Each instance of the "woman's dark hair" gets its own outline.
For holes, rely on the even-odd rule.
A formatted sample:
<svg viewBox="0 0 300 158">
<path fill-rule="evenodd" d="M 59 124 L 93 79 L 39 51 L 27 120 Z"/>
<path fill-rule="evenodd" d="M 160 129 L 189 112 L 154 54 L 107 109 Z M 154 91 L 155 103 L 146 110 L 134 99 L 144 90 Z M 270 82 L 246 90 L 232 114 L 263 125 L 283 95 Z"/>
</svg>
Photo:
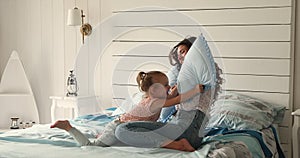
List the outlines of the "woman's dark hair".
<svg viewBox="0 0 300 158">
<path fill-rule="evenodd" d="M 190 48 L 195 40 L 196 40 L 196 37 L 191 36 L 191 37 L 186 38 L 181 41 L 176 45 L 173 48 L 170 52 L 169 55 L 169 61 L 172 66 L 173 66 L 177 65 L 178 71 L 181 67 L 181 65 L 178 59 L 178 57 L 177 50 L 180 45 L 184 45 L 188 47 L 189 50 Z"/>
</svg>

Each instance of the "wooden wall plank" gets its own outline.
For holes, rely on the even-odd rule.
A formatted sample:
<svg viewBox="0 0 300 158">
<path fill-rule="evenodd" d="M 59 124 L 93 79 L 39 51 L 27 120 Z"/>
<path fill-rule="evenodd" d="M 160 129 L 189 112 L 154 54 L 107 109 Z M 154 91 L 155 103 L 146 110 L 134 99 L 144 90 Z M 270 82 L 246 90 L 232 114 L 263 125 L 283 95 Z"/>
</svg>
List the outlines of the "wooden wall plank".
<svg viewBox="0 0 300 158">
<path fill-rule="evenodd" d="M 214 62 L 218 63 L 224 74 L 248 75 L 267 76 L 277 76 L 288 77 L 290 72 L 289 71 L 289 66 L 290 62 L 286 59 L 250 59 L 244 58 L 240 59 L 228 58 L 216 58 Z M 114 56 L 113 60 L 114 70 L 122 69 L 127 70 L 135 70 L 142 65 L 150 63 L 161 65 L 165 65 L 166 68 L 170 67 L 168 57 L 146 56 Z M 239 64 L 241 66 L 235 66 Z"/>
<path fill-rule="evenodd" d="M 279 93 L 288 94 L 289 92 L 289 77 L 285 77 L 263 76 L 241 75 L 223 75 L 225 82 L 222 87 L 223 89 L 234 90 L 255 91 L 267 92 L 274 93 Z M 120 71 L 116 70 L 114 74 L 113 79 L 113 83 L 122 84 L 130 84 L 135 85 L 137 84 L 135 79 L 137 74 L 138 74 L 139 70 L 133 71 L 124 71 L 120 70 Z M 168 69 L 166 68 L 161 68 L 157 67 L 153 68 L 155 65 L 151 65 L 153 70 L 165 70 L 165 73 Z M 141 71 L 145 71 L 147 72 L 148 70 L 144 68 L 140 68 Z"/>
<path fill-rule="evenodd" d="M 117 0 L 112 0 L 111 3 L 114 4 L 112 10 L 113 8 L 113 12 L 124 10 L 127 10 L 132 8 L 148 6 L 156 6 L 174 9 L 206 9 L 227 8 L 235 8 L 256 7 L 274 7 L 279 6 L 277 7 L 286 6 L 291 6 L 291 0 L 281 1 L 283 0 L 275 0 L 271 1 L 265 0 L 254 0 L 247 2 L 249 1 L 239 0 L 229 0 L 225 1 L 221 0 L 212 0 L 208 1 L 204 0 L 195 0 L 183 1 L 177 0 L 173 1 L 167 0 L 154 0 L 150 1 L 146 0 L 131 0 L 127 1 Z"/>
<path fill-rule="evenodd" d="M 77 50 L 77 45 L 76 47 L 77 40 L 77 36 L 79 29 L 79 27 L 75 26 L 67 26 L 67 18 L 68 10 L 74 8 L 75 4 L 75 0 L 64 0 L 64 23 L 64 52 L 65 50 L 64 66 L 65 70 L 64 75 L 65 83 L 70 73 L 69 71 L 74 68 L 74 62 L 76 58 Z"/>
<path fill-rule="evenodd" d="M 285 94 L 289 93 L 289 77 L 284 77 L 264 76 L 260 76 L 242 75 L 225 75 L 225 82 L 223 88 L 224 89 L 236 90 L 235 89 L 254 91 L 273 92 L 285 93 Z"/>
<path fill-rule="evenodd" d="M 214 57 L 224 57 L 257 58 L 280 58 L 285 59 L 290 58 L 290 53 L 285 53 L 290 51 L 290 42 L 208 42 L 209 45 Z M 115 55 L 124 55 L 128 54 L 129 50 L 145 45 L 149 45 L 151 42 L 113 42 L 107 49 Z M 148 50 L 132 52 L 132 54 L 137 55 L 150 55 L 154 54 L 158 56 L 166 56 L 170 53 L 168 52 L 177 44 L 177 40 L 176 42 L 153 42 L 154 44 L 166 46 L 166 50 L 153 51 L 147 54 Z"/>
<path fill-rule="evenodd" d="M 270 60 L 266 59 L 236 59 L 218 58 L 214 60 L 219 64 L 219 65 L 222 69 L 224 73 L 237 74 L 242 74 L 271 75 L 277 75 L 288 76 L 290 73 L 290 61 L 286 59 L 277 59 L 279 60 L 273 59 Z"/>
<path fill-rule="evenodd" d="M 151 65 L 154 66 L 153 69 L 155 69 L 155 65 L 161 66 L 160 65 L 167 67 L 165 68 L 169 68 L 168 59 L 169 58 L 160 58 L 152 57 L 154 58 L 148 57 L 114 57 L 113 60 L 114 65 L 113 67 L 113 71 L 120 69 L 131 70 L 144 70 L 141 68 L 147 65 Z"/>
<path fill-rule="evenodd" d="M 64 63 L 65 59 L 65 48 L 64 50 L 65 35 L 64 31 L 66 22 L 64 16 L 65 12 L 64 11 L 64 1 L 60 0 L 53 0 L 52 15 L 53 21 L 56 21 L 52 23 L 53 31 L 53 59 L 53 67 L 52 69 L 54 74 L 53 79 L 53 93 L 57 95 L 65 95 L 65 67 Z"/>
<path fill-rule="evenodd" d="M 279 25 L 269 26 L 264 25 L 262 26 L 228 26 L 221 27 L 223 26 L 216 27 L 212 26 L 202 27 L 189 27 L 185 26 L 185 27 L 181 26 L 177 27 L 161 27 L 156 29 L 154 28 L 130 28 L 135 30 L 130 31 L 119 38 L 114 41 L 178 41 L 182 39 L 187 35 L 198 36 L 202 32 L 208 41 L 238 41 L 242 42 L 253 41 L 253 42 L 262 41 L 266 42 L 275 41 L 283 42 L 290 41 L 290 26 L 283 25 Z M 117 27 L 114 29 L 126 29 L 122 28 Z"/>
<path fill-rule="evenodd" d="M 286 7 L 282 8 L 268 8 L 236 9 L 214 10 L 198 10 L 176 11 L 150 11 L 138 12 L 133 9 L 133 11 L 117 13 L 113 14 L 118 16 L 116 27 L 127 26 L 171 26 L 182 25 L 187 26 L 191 25 L 214 26 L 247 25 L 272 25 L 276 24 L 279 25 L 290 24 L 291 22 L 290 15 L 291 17 L 291 7 Z M 178 21 L 174 21 L 173 16 L 177 17 Z M 212 17 L 219 17 L 217 18 L 210 18 Z M 255 12 L 257 14 L 252 14 Z"/>
</svg>

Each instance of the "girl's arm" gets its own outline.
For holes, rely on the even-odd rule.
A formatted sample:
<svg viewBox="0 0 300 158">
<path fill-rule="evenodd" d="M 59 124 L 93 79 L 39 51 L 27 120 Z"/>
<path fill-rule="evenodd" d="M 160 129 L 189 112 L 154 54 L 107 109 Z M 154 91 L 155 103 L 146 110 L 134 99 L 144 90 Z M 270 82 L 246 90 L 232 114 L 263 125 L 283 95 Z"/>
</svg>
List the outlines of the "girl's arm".
<svg viewBox="0 0 300 158">
<path fill-rule="evenodd" d="M 185 101 L 199 93 L 201 93 L 205 90 L 203 90 L 203 85 L 199 84 L 200 85 L 197 85 L 191 90 L 185 93 L 179 95 L 173 98 L 167 99 L 166 100 L 164 106 L 165 107 L 167 107 L 175 105 L 180 103 L 181 102 Z"/>
<path fill-rule="evenodd" d="M 151 103 L 150 107 L 150 111 L 154 113 L 155 113 L 162 109 L 160 108 L 172 106 L 180 103 L 181 102 L 185 101 L 199 93 L 203 92 L 203 85 L 199 84 L 200 85 L 197 85 L 191 90 L 183 94 L 181 94 L 177 96 L 172 98 L 162 99 L 156 99 L 152 102 Z"/>
<path fill-rule="evenodd" d="M 178 94 L 177 85 L 176 85 L 172 87 L 171 87 L 168 94 L 167 99 L 173 98 L 177 96 L 178 96 Z"/>
</svg>

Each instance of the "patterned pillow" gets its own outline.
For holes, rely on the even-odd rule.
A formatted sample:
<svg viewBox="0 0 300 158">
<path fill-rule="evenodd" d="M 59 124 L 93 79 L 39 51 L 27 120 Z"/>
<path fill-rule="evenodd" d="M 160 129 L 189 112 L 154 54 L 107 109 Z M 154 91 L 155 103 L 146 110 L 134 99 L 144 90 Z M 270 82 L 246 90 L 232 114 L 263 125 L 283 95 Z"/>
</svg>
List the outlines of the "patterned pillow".
<svg viewBox="0 0 300 158">
<path fill-rule="evenodd" d="M 216 127 L 220 127 L 232 129 L 251 129 L 258 130 L 269 127 L 272 123 L 280 123 L 283 119 L 285 111 L 285 107 L 283 106 L 276 105 L 262 101 L 258 99 L 254 98 L 248 96 L 235 93 L 230 93 L 226 92 L 226 94 L 222 94 L 212 107 L 210 113 L 211 117 L 207 126 L 209 128 Z"/>
</svg>

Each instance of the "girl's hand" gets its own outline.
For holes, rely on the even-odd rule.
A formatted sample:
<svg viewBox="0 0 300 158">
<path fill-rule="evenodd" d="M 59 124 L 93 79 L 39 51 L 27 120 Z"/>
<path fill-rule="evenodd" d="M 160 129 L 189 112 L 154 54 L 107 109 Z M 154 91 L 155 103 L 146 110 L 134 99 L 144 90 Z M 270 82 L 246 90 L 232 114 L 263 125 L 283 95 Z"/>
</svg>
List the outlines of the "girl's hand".
<svg viewBox="0 0 300 158">
<path fill-rule="evenodd" d="M 199 92 L 202 93 L 204 92 L 204 85 L 200 84 L 199 84 L 195 87 L 198 88 L 199 88 Z"/>
<path fill-rule="evenodd" d="M 172 87 L 171 87 L 169 91 L 169 98 L 172 98 L 177 96 L 178 94 L 178 90 L 176 85 Z"/>
</svg>

